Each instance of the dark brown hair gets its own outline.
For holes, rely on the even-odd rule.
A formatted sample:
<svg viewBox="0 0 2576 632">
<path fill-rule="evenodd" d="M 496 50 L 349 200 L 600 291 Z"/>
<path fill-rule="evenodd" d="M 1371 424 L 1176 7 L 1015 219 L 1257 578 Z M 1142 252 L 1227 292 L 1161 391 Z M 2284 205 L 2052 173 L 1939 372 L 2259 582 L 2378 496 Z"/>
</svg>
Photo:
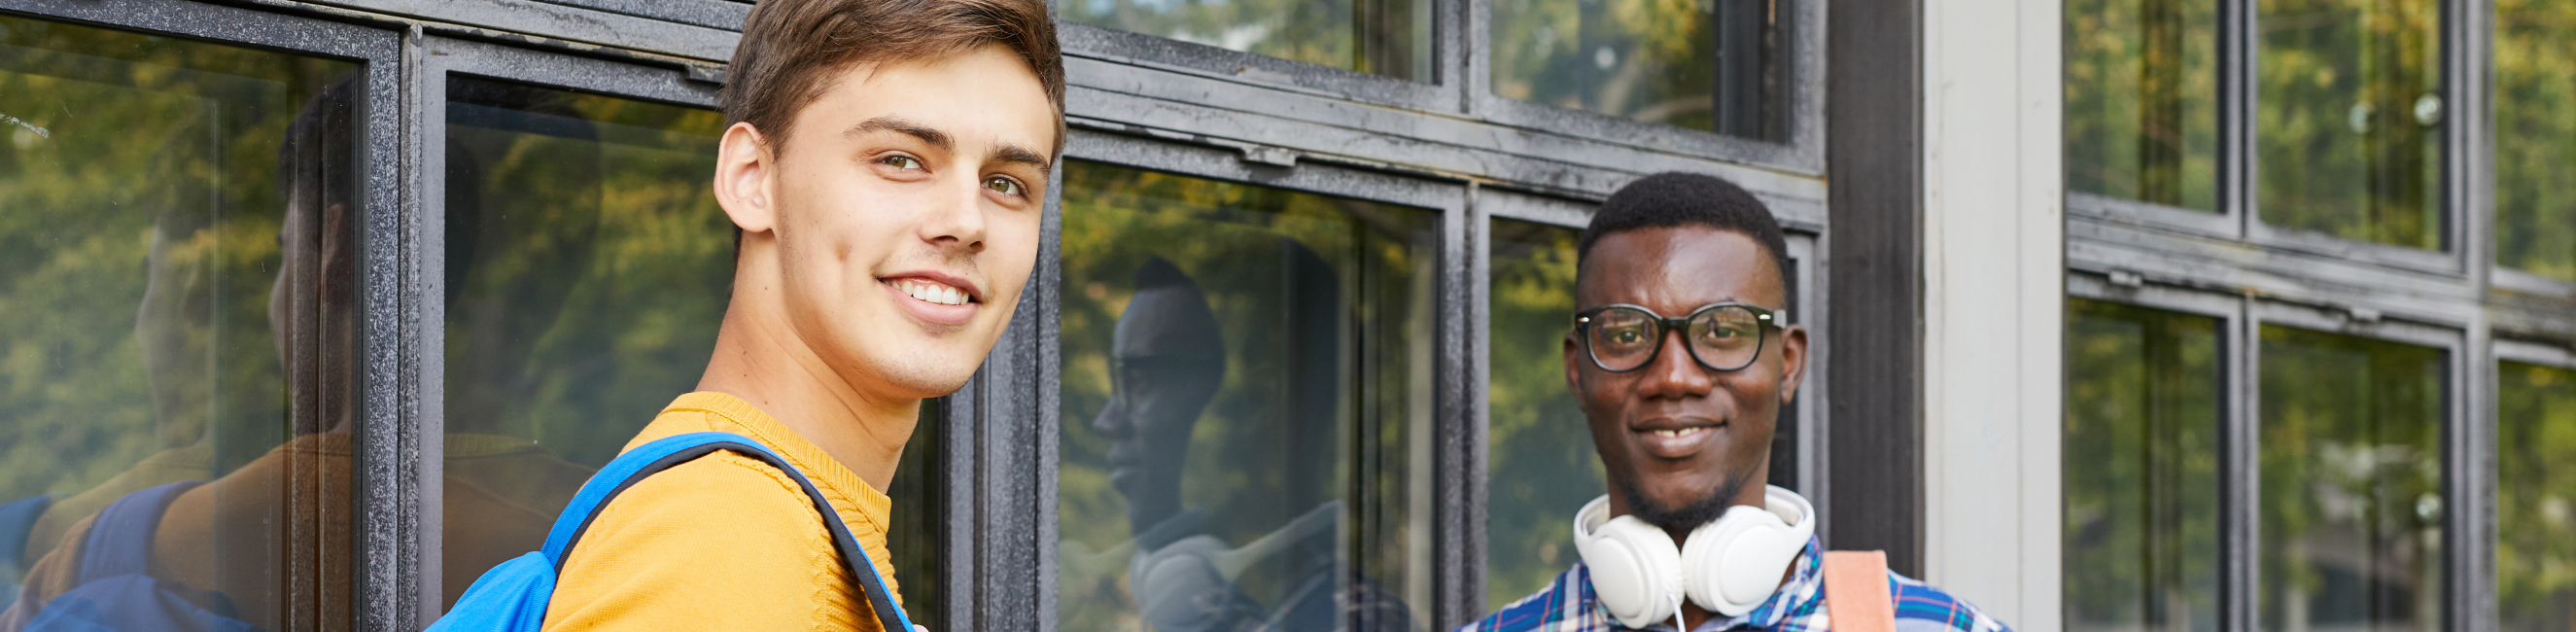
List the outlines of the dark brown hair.
<svg viewBox="0 0 2576 632">
<path fill-rule="evenodd" d="M 1060 155 L 1064 141 L 1064 73 L 1050 11 L 1043 0 L 762 0 L 749 13 L 720 98 L 728 124 L 748 121 L 767 138 L 774 151 L 785 144 L 795 113 L 822 97 L 838 73 L 856 64 L 891 64 L 944 58 L 998 43 L 1016 52 L 1034 72 L 1055 110 L 1055 153 Z"/>
</svg>

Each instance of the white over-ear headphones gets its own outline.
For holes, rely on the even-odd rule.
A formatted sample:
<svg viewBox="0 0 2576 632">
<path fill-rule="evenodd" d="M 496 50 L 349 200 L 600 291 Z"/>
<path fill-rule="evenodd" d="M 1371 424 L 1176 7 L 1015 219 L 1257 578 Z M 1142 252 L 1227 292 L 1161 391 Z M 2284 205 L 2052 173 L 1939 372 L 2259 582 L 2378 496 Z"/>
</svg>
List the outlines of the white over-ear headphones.
<svg viewBox="0 0 2576 632">
<path fill-rule="evenodd" d="M 1695 528 L 1679 551 L 1666 531 L 1631 516 L 1609 517 L 1608 495 L 1597 498 L 1580 509 L 1573 523 L 1577 551 L 1588 568 L 1597 598 L 1614 618 L 1628 628 L 1640 628 L 1675 617 L 1683 596 L 1702 607 L 1726 616 L 1739 616 L 1767 601 L 1814 532 L 1814 511 L 1808 500 L 1783 488 L 1768 485 L 1765 496 L 1767 508 L 1732 506 L 1717 520 Z"/>
</svg>

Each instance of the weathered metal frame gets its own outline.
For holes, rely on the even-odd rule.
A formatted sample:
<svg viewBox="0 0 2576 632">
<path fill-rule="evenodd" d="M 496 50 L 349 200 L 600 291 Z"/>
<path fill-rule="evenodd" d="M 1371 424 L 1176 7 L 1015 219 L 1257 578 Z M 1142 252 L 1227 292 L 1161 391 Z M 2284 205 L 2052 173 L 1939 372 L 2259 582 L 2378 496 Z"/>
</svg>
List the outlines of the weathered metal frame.
<svg viewBox="0 0 2576 632">
<path fill-rule="evenodd" d="M 426 559 L 412 546 L 425 522 L 417 510 L 425 480 L 414 466 L 422 446 L 436 447 L 419 431 L 424 371 L 419 361 L 437 353 L 420 345 L 424 302 L 414 285 L 420 273 L 413 231 L 421 222 L 409 191 L 411 146 L 399 133 L 399 120 L 418 105 L 406 88 L 403 73 L 419 34 L 386 24 L 354 24 L 173 0 L 9 0 L 0 11 L 30 17 L 354 61 L 364 66 L 367 131 L 362 152 L 366 173 L 362 219 L 357 228 L 362 272 L 356 282 L 360 303 L 360 389 L 352 504 L 358 506 L 354 555 L 372 562 L 356 568 L 353 610 L 357 629 L 392 630 L 409 626 L 419 576 L 415 571 Z"/>
</svg>

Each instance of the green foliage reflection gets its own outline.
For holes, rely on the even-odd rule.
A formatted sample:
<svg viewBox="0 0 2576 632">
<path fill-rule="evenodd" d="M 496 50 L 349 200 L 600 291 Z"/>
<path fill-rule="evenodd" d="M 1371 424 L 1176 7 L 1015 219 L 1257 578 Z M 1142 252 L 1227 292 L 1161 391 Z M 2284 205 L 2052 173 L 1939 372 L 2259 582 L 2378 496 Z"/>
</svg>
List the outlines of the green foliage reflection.
<svg viewBox="0 0 2576 632">
<path fill-rule="evenodd" d="M 2218 495 L 2221 363 L 2217 319 L 2090 300 L 2068 300 L 2064 576 L 2069 629 L 2084 631 L 2210 632 L 2217 629 Z"/>
<path fill-rule="evenodd" d="M 1163 37 L 1256 54 L 1419 81 L 1431 81 L 1431 2 L 1427 0 L 1073 0 L 1056 5 L 1064 20 Z"/>
<path fill-rule="evenodd" d="M 1606 490 L 1586 422 L 1566 384 L 1560 349 L 1573 314 L 1577 229 L 1497 218 L 1492 223 L 1489 392 L 1488 606 L 1496 608 L 1539 591 L 1576 561 L 1569 524 L 1574 510 Z"/>
<path fill-rule="evenodd" d="M 2441 248 L 2439 177 L 2442 123 L 2454 116 L 2438 96 L 2442 80 L 2439 2 L 2435 0 L 2258 0 L 2259 51 L 2255 132 L 2259 169 L 2257 199 L 2262 219 L 2270 225 L 2322 233 L 2344 238 L 2428 249 Z"/>
<path fill-rule="evenodd" d="M 2576 530 L 2576 465 L 2569 464 L 2568 455 L 2576 454 L 2576 369 L 2507 362 L 2500 364 L 2497 408 L 2498 452 L 2497 506 L 2498 532 L 2496 560 L 2501 629 L 2511 632 L 2560 632 L 2576 626 L 2576 539 L 2568 536 Z"/>
<path fill-rule="evenodd" d="M 2068 0 L 2065 9 L 2065 128 L 2067 148 L 2067 185 L 2070 190 L 2204 211 L 2216 212 L 2217 76 L 2217 2 L 2210 0 Z"/>
<path fill-rule="evenodd" d="M 2576 114 L 2576 34 L 2576 4 L 2559 0 L 2495 0 L 2494 87 L 2497 264 L 2576 282 Z"/>
<path fill-rule="evenodd" d="M 2339 623 L 2428 628 L 2442 620 L 2442 516 L 2440 430 L 2443 419 L 2445 358 L 2441 350 L 2266 324 L 2261 333 L 2259 468 L 2261 473 L 2260 541 L 2262 586 L 2258 601 L 2263 629 L 2290 632 Z"/>
</svg>

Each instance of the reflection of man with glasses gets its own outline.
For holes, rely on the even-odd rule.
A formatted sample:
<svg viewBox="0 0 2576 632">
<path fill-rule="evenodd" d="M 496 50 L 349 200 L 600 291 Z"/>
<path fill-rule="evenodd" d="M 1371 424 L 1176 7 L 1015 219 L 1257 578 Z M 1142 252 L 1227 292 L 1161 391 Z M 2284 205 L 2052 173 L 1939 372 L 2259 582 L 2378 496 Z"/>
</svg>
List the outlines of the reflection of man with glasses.
<svg viewBox="0 0 2576 632">
<path fill-rule="evenodd" d="M 1571 529 L 1581 560 L 1541 591 L 1466 627 L 1460 632 L 1601 632 L 1606 630 L 1824 632 L 1838 623 L 1851 632 L 2008 632 L 2003 625 L 1945 592 L 1886 570 L 1883 555 L 1821 552 L 1813 506 L 1793 491 L 1759 484 L 1768 478 L 1769 452 L 1781 408 L 1793 400 L 1807 364 L 1807 331 L 1786 321 L 1786 239 L 1764 204 L 1730 182 L 1703 175 L 1671 173 L 1641 179 L 1617 192 L 1599 209 L 1579 240 L 1573 326 L 1562 345 L 1565 378 L 1584 413 L 1607 476 L 1608 493 L 1576 511 Z"/>
<path fill-rule="evenodd" d="M 1108 553 L 1125 557 L 1128 586 L 1140 616 L 1156 632 L 1322 632 L 1350 627 L 1369 632 L 1408 630 L 1411 611 L 1398 599 L 1364 579 L 1347 588 L 1334 550 L 1346 515 L 1339 501 L 1313 502 L 1302 516 L 1237 547 L 1214 535 L 1209 513 L 1183 507 L 1182 484 L 1192 430 L 1225 381 L 1227 358 L 1217 319 L 1197 284 L 1168 261 L 1153 256 L 1136 270 L 1136 293 L 1116 321 L 1111 348 L 1112 398 L 1092 423 L 1110 441 L 1111 483 L 1126 500 L 1134 540 Z M 1339 318 L 1338 287 L 1328 265 L 1298 244 L 1282 241 L 1290 268 L 1291 326 L 1307 329 L 1289 337 L 1300 342 L 1291 353 L 1331 355 L 1336 347 L 1325 341 Z M 1335 396 L 1328 372 L 1322 380 L 1293 378 L 1288 424 L 1291 434 L 1329 436 L 1329 411 Z M 1266 605 L 1240 588 L 1254 567 L 1283 570 L 1280 594 Z M 1298 365 L 1331 372 L 1335 364 L 1309 358 Z M 1293 480 L 1290 487 L 1307 487 L 1319 481 Z"/>
</svg>

